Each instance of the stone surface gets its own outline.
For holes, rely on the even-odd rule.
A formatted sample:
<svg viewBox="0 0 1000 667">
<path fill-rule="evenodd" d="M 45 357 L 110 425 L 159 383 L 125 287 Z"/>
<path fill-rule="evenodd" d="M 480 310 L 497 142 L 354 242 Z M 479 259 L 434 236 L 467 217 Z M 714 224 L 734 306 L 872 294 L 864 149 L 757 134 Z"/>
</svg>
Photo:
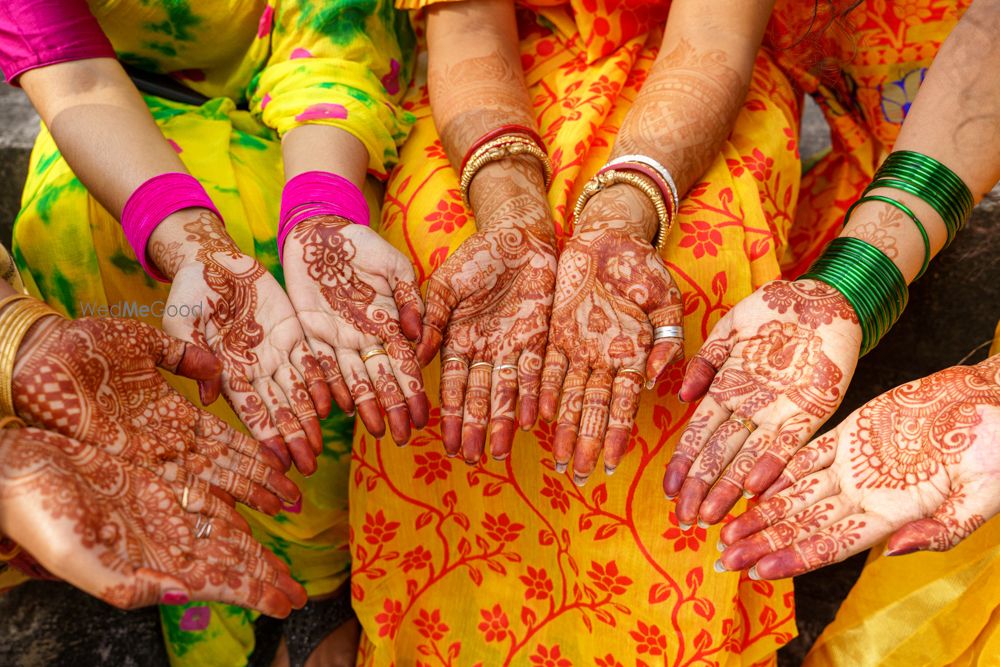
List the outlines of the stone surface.
<svg viewBox="0 0 1000 667">
<path fill-rule="evenodd" d="M 0 82 L 0 242 L 9 248 L 11 227 L 19 209 L 20 195 L 28 168 L 30 152 L 39 127 L 39 120 L 26 97 L 20 89 L 12 87 Z"/>
</svg>

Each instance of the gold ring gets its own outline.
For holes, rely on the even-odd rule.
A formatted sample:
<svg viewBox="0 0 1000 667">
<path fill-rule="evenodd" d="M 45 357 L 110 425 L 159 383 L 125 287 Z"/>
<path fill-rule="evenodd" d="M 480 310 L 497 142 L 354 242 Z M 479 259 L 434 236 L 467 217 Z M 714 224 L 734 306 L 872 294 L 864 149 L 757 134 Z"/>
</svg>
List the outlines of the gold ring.
<svg viewBox="0 0 1000 667">
<path fill-rule="evenodd" d="M 187 511 L 188 507 L 189 499 L 190 489 L 189 485 L 185 485 L 183 491 L 181 501 L 181 506 L 183 510 Z"/>
<path fill-rule="evenodd" d="M 474 363 L 469 366 L 470 371 L 478 367 L 487 367 L 491 369 L 493 368 L 493 364 L 489 362 L 480 361 Z"/>
<path fill-rule="evenodd" d="M 639 376 L 640 380 L 640 384 L 644 384 L 646 380 L 645 373 L 637 369 L 631 368 L 621 368 L 618 373 L 629 373 L 634 374 Z"/>
<path fill-rule="evenodd" d="M 753 421 L 748 418 L 743 418 L 732 416 L 730 419 L 742 425 L 751 434 L 756 430 L 757 426 Z"/>
<path fill-rule="evenodd" d="M 383 355 L 388 356 L 386 350 L 380 347 L 375 347 L 361 354 L 361 361 L 366 362 L 374 357 Z"/>
</svg>

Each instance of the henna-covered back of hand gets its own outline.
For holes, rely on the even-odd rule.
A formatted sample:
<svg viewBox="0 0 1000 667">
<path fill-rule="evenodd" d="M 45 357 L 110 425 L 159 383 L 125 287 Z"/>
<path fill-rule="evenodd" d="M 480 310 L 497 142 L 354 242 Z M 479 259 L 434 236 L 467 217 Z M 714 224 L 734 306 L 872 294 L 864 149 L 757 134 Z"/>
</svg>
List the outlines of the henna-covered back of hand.
<svg viewBox="0 0 1000 667">
<path fill-rule="evenodd" d="M 451 457 L 461 452 L 467 463 L 478 464 L 484 452 L 488 422 L 490 426 L 490 456 L 499 461 L 509 456 L 517 423 L 526 430 L 536 421 L 540 377 L 555 283 L 556 257 L 553 227 L 540 170 L 533 158 L 518 158 L 483 166 L 473 182 L 472 197 L 475 207 L 478 231 L 465 241 L 430 278 L 427 290 L 427 310 L 417 356 L 426 365 L 440 348 L 442 361 L 441 398 L 443 444 Z"/>
<path fill-rule="evenodd" d="M 13 382 L 17 414 L 26 421 L 87 443 L 182 486 L 194 479 L 203 480 L 251 507 L 275 515 L 281 508 L 281 500 L 292 503 L 300 496 L 297 487 L 282 474 L 280 461 L 256 442 L 214 416 L 195 407 L 173 390 L 159 373 L 158 367 L 195 380 L 210 381 L 218 378 L 222 364 L 208 351 L 170 336 L 138 321 L 114 319 L 84 319 L 72 321 L 50 316 L 35 324 L 19 349 Z"/>
<path fill-rule="evenodd" d="M 1000 511 L 1000 355 L 971 367 L 952 367 L 884 393 L 851 414 L 845 421 L 798 452 L 776 482 L 763 494 L 766 500 L 725 526 L 721 536 L 728 546 L 721 561 L 729 570 L 756 566 L 751 575 L 768 579 L 792 576 L 839 561 L 868 548 L 891 535 L 886 552 L 895 556 L 918 550 L 948 550 Z"/>
<path fill-rule="evenodd" d="M 378 438 L 386 432 L 382 411 L 386 412 L 390 433 L 397 444 L 403 445 L 410 439 L 410 421 L 419 429 L 426 425 L 429 409 L 419 365 L 411 341 L 418 339 L 423 308 L 411 263 L 372 229 L 335 216 L 318 216 L 298 223 L 289 236 L 284 248 L 284 268 L 288 293 L 336 401 L 349 414 L 356 408 L 367 430 Z"/>
<path fill-rule="evenodd" d="M 736 305 L 717 324 L 687 369 L 680 393 L 681 400 L 692 401 L 704 397 L 682 435 L 664 477 L 664 492 L 670 497 L 677 496 L 677 517 L 682 523 L 693 524 L 696 519 L 712 524 L 722 520 L 744 492 L 758 493 L 770 486 L 787 462 L 839 405 L 856 366 L 862 334 L 855 313 L 844 297 L 831 286 L 812 280 L 770 282 Z"/>
<path fill-rule="evenodd" d="M 573 458 L 574 481 L 581 486 L 590 477 L 603 450 L 606 474 L 612 474 L 626 450 L 644 382 L 654 381 L 665 367 L 683 355 L 682 340 L 675 338 L 654 341 L 654 327 L 682 325 L 681 295 L 664 263 L 649 242 L 657 221 L 651 204 L 643 193 L 626 185 L 615 185 L 597 194 L 588 203 L 559 260 L 557 285 L 541 392 L 540 415 L 549 422 L 558 416 L 553 452 L 557 469 L 563 471 Z"/>
<path fill-rule="evenodd" d="M 210 350 L 222 361 L 221 392 L 253 436 L 274 452 L 286 468 L 293 462 L 302 474 L 310 474 L 316 470 L 316 457 L 322 450 L 322 435 L 318 419 L 329 414 L 330 394 L 322 369 L 310 349 L 290 301 L 278 283 L 259 262 L 241 252 L 227 234 L 224 226 L 216 215 L 196 208 L 176 215 L 186 215 L 179 237 L 172 239 L 166 229 L 161 237 L 154 235 L 150 252 L 159 268 L 173 280 L 166 312 L 177 314 L 164 317 L 163 326 L 166 332 Z M 220 380 L 202 382 L 202 399 L 207 405 L 219 395 Z"/>
<path fill-rule="evenodd" d="M 207 487 L 195 485 L 181 504 L 175 484 L 91 446 L 52 432 L 26 428 L 0 432 L 0 530 L 32 555 L 49 572 L 119 608 L 131 608 L 158 603 L 179 604 L 192 600 L 210 600 L 236 604 L 282 618 L 307 601 L 304 589 L 288 575 L 288 568 L 250 536 L 248 524 L 230 507 L 207 492 Z"/>
</svg>

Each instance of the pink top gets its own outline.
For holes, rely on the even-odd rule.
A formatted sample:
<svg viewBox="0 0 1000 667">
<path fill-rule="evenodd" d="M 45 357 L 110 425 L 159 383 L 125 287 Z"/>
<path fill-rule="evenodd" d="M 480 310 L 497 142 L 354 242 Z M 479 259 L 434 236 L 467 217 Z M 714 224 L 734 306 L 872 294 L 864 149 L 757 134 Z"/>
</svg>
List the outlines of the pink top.
<svg viewBox="0 0 1000 667">
<path fill-rule="evenodd" d="M 16 77 L 31 69 L 64 62 L 101 57 L 116 58 L 115 52 L 85 0 L 1 0 L 0 5 L 0 67 L 7 81 L 16 85 Z"/>
</svg>

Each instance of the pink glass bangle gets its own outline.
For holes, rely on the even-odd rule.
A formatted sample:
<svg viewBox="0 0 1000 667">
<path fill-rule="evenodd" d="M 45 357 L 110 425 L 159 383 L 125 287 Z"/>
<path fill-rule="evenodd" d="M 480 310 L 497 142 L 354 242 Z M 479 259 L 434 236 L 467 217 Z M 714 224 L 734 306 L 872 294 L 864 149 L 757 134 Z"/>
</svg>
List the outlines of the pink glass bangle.
<svg viewBox="0 0 1000 667">
<path fill-rule="evenodd" d="M 202 208 L 210 210 L 221 219 L 221 216 L 203 187 L 194 177 L 185 173 L 165 173 L 151 178 L 138 187 L 130 196 L 123 209 L 121 223 L 126 239 L 135 252 L 136 258 L 149 276 L 161 282 L 169 282 L 168 278 L 162 274 L 148 258 L 147 247 L 150 236 L 159 224 L 170 215 L 178 211 L 189 208 Z"/>
<path fill-rule="evenodd" d="M 305 220 L 316 216 L 327 215 L 340 217 L 360 225 L 369 226 L 369 209 L 368 204 L 360 188 L 347 179 L 333 173 L 321 171 L 311 171 L 297 175 L 286 183 L 283 190 L 280 216 L 277 237 L 279 260 L 283 259 L 283 248 L 288 235 L 296 225 Z"/>
</svg>

